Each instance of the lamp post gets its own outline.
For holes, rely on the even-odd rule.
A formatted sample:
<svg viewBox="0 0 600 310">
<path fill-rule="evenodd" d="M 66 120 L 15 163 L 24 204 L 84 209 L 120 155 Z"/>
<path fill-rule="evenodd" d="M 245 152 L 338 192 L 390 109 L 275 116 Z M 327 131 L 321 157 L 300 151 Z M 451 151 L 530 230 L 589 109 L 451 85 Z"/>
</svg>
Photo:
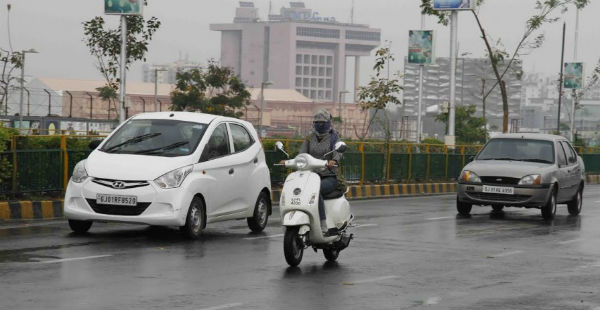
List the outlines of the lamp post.
<svg viewBox="0 0 600 310">
<path fill-rule="evenodd" d="M 159 71 L 163 72 L 164 71 L 168 71 L 167 69 L 161 68 L 155 68 L 154 71 L 154 81 L 155 85 L 154 94 L 154 111 L 156 112 L 158 108 L 158 93 L 158 73 Z"/>
<path fill-rule="evenodd" d="M 25 60 L 25 55 L 28 53 L 39 53 L 34 49 L 28 49 L 30 50 L 25 50 L 21 51 L 22 57 L 21 78 L 20 100 L 19 109 L 19 127 L 20 131 L 22 129 L 23 115 L 24 93 L 24 82 Z"/>
<path fill-rule="evenodd" d="M 264 100 L 264 89 L 265 87 L 273 84 L 273 82 L 271 81 L 265 81 L 261 83 L 261 90 L 260 95 L 261 99 L 260 103 L 259 120 L 259 133 L 261 137 L 264 137 L 263 132 L 263 124 L 262 126 L 263 120 Z"/>
<path fill-rule="evenodd" d="M 338 101 L 338 116 L 341 123 L 342 117 L 342 107 L 343 95 L 349 93 L 349 91 L 345 90 L 339 92 Z"/>
</svg>

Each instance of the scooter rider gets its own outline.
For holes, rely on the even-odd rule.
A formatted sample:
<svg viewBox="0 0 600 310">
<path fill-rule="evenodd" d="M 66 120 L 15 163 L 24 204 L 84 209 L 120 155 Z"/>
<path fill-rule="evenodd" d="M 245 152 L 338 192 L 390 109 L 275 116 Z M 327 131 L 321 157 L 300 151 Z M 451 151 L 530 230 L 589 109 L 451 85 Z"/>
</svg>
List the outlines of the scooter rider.
<svg viewBox="0 0 600 310">
<path fill-rule="evenodd" d="M 321 176 L 321 181 L 319 201 L 319 213 L 322 231 L 327 232 L 325 235 L 333 235 L 337 233 L 336 228 L 327 229 L 325 208 L 324 207 L 324 196 L 333 192 L 338 187 L 337 174 L 337 165 L 342 155 L 334 151 L 335 145 L 339 140 L 338 134 L 332 127 L 332 116 L 328 111 L 321 109 L 315 113 L 313 121 L 314 130 L 304 141 L 300 149 L 300 153 L 307 153 L 316 158 L 328 160 L 328 167 L 316 172 Z M 322 157 L 329 152 L 328 156 Z"/>
</svg>

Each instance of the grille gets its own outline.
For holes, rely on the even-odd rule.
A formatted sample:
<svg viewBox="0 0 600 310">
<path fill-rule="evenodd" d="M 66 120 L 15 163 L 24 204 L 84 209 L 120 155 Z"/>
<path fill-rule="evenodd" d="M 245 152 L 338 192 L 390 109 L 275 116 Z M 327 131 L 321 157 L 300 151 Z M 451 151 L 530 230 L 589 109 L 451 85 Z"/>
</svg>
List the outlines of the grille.
<svg viewBox="0 0 600 310">
<path fill-rule="evenodd" d="M 150 184 L 146 181 L 127 181 L 117 180 L 107 179 L 95 178 L 91 181 L 93 182 L 100 185 L 111 188 L 118 189 L 128 189 L 142 187 L 147 186 Z M 118 182 L 123 186 L 119 187 L 115 187 L 114 188 L 113 183 Z"/>
<path fill-rule="evenodd" d="M 136 206 L 131 206 L 109 205 L 97 204 L 95 199 L 86 199 L 91 208 L 97 213 L 102 214 L 113 215 L 117 215 L 134 216 L 139 215 L 145 211 L 151 203 L 142 202 L 138 202 Z"/>
<path fill-rule="evenodd" d="M 520 179 L 516 178 L 506 177 L 492 176 L 489 176 L 485 177 L 481 177 L 481 179 L 482 183 L 487 184 L 504 184 L 509 185 L 507 184 L 515 185 L 519 183 Z M 502 179 L 499 182 L 498 179 Z"/>
<path fill-rule="evenodd" d="M 524 202 L 532 196 L 526 195 L 508 195 L 491 193 L 475 192 L 467 192 L 468 195 L 475 199 L 490 201 L 507 202 Z"/>
</svg>

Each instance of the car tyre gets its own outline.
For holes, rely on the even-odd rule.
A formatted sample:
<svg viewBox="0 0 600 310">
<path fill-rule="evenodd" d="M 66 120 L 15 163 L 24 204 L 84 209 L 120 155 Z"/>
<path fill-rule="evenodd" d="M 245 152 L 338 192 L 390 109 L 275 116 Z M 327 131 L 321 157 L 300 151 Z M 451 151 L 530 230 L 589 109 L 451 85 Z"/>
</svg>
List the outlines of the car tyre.
<svg viewBox="0 0 600 310">
<path fill-rule="evenodd" d="M 261 192 L 257 199 L 252 217 L 247 218 L 247 222 L 248 226 L 252 232 L 258 233 L 263 231 L 267 225 L 268 221 L 269 213 L 269 200 L 265 192 Z"/>
<path fill-rule="evenodd" d="M 88 221 L 74 220 L 68 219 L 68 223 L 73 232 L 77 234 L 83 234 L 87 232 L 91 227 L 93 223 L 92 221 Z"/>
<path fill-rule="evenodd" d="M 331 262 L 335 262 L 337 259 L 339 255 L 340 251 L 339 249 L 329 248 L 325 249 L 323 249 L 323 254 L 327 261 Z"/>
<path fill-rule="evenodd" d="M 568 209 L 570 215 L 579 215 L 582 209 L 583 201 L 583 188 L 581 185 L 573 200 L 567 203 Z"/>
<path fill-rule="evenodd" d="M 549 198 L 545 205 L 541 207 L 541 210 L 542 216 L 545 220 L 549 220 L 553 219 L 556 213 L 557 207 L 557 193 L 556 188 L 554 188 L 551 193 Z"/>
<path fill-rule="evenodd" d="M 472 208 L 472 204 L 470 204 L 462 202 L 457 198 L 457 210 L 459 214 L 463 216 L 469 216 Z"/>
<path fill-rule="evenodd" d="M 287 227 L 284 236 L 284 254 L 286 261 L 290 266 L 295 267 L 299 265 L 302 259 L 303 255 L 304 248 L 304 244 L 298 232 L 298 227 Z"/>
<path fill-rule="evenodd" d="M 492 205 L 493 212 L 502 212 L 504 208 L 504 206 L 502 205 Z"/>
<path fill-rule="evenodd" d="M 180 227 L 180 229 L 185 235 L 187 237 L 194 240 L 199 238 L 202 232 L 206 225 L 206 209 L 204 203 L 202 199 L 198 197 L 194 197 L 191 203 L 186 217 L 186 221 L 185 225 Z"/>
</svg>

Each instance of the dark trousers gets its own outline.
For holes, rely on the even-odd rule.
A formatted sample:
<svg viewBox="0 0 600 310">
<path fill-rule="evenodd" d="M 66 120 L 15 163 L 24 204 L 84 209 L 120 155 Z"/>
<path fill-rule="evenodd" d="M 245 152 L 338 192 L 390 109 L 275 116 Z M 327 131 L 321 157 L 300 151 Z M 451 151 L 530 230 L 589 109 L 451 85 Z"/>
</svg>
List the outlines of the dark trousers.
<svg viewBox="0 0 600 310">
<path fill-rule="evenodd" d="M 332 192 L 336 189 L 338 184 L 336 176 L 326 176 L 321 178 L 320 192 L 319 199 L 319 214 L 321 222 L 321 227 L 326 227 L 326 216 L 324 204 L 324 200 L 323 196 L 328 194 Z"/>
</svg>

